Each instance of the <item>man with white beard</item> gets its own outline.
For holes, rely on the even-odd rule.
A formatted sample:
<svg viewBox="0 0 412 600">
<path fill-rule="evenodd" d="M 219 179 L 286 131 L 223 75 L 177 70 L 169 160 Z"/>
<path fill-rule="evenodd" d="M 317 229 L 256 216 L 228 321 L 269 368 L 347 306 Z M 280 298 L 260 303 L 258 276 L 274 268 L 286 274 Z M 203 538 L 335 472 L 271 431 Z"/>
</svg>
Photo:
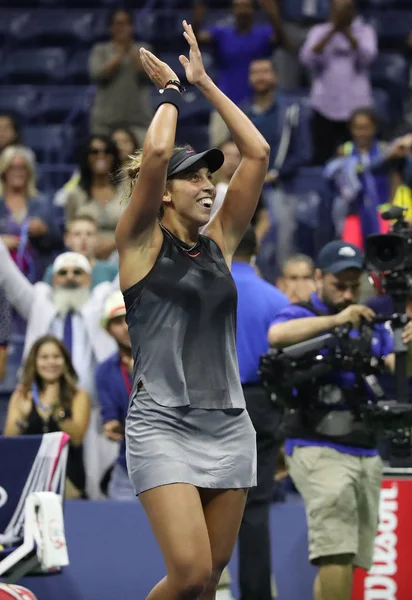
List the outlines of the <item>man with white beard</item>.
<svg viewBox="0 0 412 600">
<path fill-rule="evenodd" d="M 97 404 L 94 377 L 97 364 L 103 361 L 116 351 L 116 344 L 100 323 L 102 308 L 107 297 L 119 288 L 118 277 L 112 282 L 104 282 L 91 290 L 91 267 L 88 259 L 79 253 L 67 252 L 59 255 L 53 263 L 53 286 L 40 282 L 33 285 L 20 271 L 12 259 L 4 243 L 0 239 L 0 285 L 10 303 L 27 322 L 26 336 L 23 356 L 26 357 L 35 340 L 46 334 L 51 334 L 63 341 L 71 354 L 73 363 L 79 378 L 79 385 L 89 393 L 93 404 L 89 428 L 84 443 L 84 457 L 87 479 L 87 495 L 92 498 L 100 498 L 100 479 L 109 466 L 115 461 L 119 448 L 101 436 L 100 412 Z"/>
</svg>

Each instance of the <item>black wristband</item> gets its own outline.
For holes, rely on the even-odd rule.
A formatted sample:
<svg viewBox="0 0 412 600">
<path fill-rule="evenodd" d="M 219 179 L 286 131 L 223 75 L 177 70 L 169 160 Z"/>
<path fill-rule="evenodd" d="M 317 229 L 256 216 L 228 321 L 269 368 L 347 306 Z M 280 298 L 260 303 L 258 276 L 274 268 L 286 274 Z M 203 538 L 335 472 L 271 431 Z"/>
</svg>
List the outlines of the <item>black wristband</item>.
<svg viewBox="0 0 412 600">
<path fill-rule="evenodd" d="M 179 112 L 182 105 L 182 98 L 180 92 L 174 89 L 170 88 L 166 88 L 160 96 L 156 104 L 155 111 L 163 104 L 167 103 L 175 106 Z"/>
</svg>

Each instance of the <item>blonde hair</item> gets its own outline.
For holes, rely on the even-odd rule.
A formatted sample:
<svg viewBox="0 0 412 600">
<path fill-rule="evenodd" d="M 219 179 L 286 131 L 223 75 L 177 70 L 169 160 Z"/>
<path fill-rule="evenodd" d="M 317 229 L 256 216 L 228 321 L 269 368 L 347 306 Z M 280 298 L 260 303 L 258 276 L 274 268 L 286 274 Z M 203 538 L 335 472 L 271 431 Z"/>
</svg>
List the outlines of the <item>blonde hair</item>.
<svg viewBox="0 0 412 600">
<path fill-rule="evenodd" d="M 143 149 L 138 149 L 133 155 L 129 155 L 120 171 L 121 175 L 121 203 L 126 202 L 129 200 L 138 179 L 143 159 Z M 191 147 L 188 145 L 183 146 L 175 146 L 173 153 L 174 154 Z"/>
<path fill-rule="evenodd" d="M 21 145 L 16 145 L 14 146 L 10 146 L 5 148 L 0 155 L 0 196 L 4 196 L 5 192 L 5 174 L 12 162 L 16 158 L 23 158 L 25 161 L 29 177 L 28 178 L 26 193 L 28 197 L 35 197 L 39 193 L 36 187 L 36 168 L 34 156 L 31 150 Z"/>
</svg>

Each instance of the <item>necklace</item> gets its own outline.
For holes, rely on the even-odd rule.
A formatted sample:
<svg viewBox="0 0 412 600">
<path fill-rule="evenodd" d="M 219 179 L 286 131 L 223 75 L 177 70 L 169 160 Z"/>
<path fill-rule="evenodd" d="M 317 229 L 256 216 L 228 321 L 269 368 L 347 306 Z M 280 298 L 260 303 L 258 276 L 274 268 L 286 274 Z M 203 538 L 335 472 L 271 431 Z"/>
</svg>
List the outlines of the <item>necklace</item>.
<svg viewBox="0 0 412 600">
<path fill-rule="evenodd" d="M 200 244 L 199 240 L 195 242 L 192 246 L 189 246 L 189 245 L 178 238 L 171 232 L 161 224 L 160 225 L 161 229 L 176 243 L 181 250 L 188 254 L 189 254 L 195 250 Z"/>
<path fill-rule="evenodd" d="M 37 384 L 34 383 L 32 386 L 32 397 L 35 404 L 38 409 L 42 412 L 47 414 L 48 413 L 53 412 L 53 411 L 58 403 L 58 402 L 55 401 L 51 404 L 45 404 L 41 402 L 39 390 Z"/>
</svg>

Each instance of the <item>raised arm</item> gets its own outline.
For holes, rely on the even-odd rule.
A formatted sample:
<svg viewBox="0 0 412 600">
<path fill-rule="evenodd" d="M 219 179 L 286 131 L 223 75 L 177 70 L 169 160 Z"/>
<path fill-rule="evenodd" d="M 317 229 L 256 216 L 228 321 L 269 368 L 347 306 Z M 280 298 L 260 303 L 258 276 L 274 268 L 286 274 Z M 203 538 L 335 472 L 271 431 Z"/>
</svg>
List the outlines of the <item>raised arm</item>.
<svg viewBox="0 0 412 600">
<path fill-rule="evenodd" d="M 175 139 L 178 110 L 176 105 L 168 102 L 160 105 L 155 114 L 150 125 L 144 141 L 141 162 L 135 169 L 132 182 L 134 186 L 129 202 L 121 216 L 116 231 L 116 244 L 120 253 L 132 246 L 149 247 L 157 217 L 165 190 L 168 164 L 173 152 Z M 166 83 L 171 80 L 178 80 L 177 76 L 167 64 L 161 61 L 150 52 L 141 48 L 141 60 L 147 74 L 159 89 L 163 89 Z M 176 94 L 177 87 L 169 85 L 168 88 L 174 88 Z"/>
<path fill-rule="evenodd" d="M 267 17 L 269 21 L 272 26 L 274 34 L 274 42 L 288 51 L 293 51 L 294 47 L 283 26 L 278 4 L 278 0 L 259 0 L 259 3 L 265 12 Z"/>
<path fill-rule="evenodd" d="M 206 7 L 202 0 L 195 1 L 194 8 L 192 14 L 192 26 L 195 33 L 200 44 L 204 44 L 209 43 L 213 41 L 213 34 L 208 30 L 202 28 L 206 12 Z"/>
<path fill-rule="evenodd" d="M 300 60 L 302 64 L 311 69 L 319 68 L 324 65 L 325 59 L 323 54 L 324 50 L 336 33 L 335 28 L 331 25 L 326 29 L 321 26 L 315 26 L 310 30 L 306 39 L 300 51 Z"/>
<path fill-rule="evenodd" d="M 188 81 L 197 87 L 218 112 L 227 126 L 242 156 L 241 162 L 229 185 L 224 201 L 221 207 L 204 230 L 204 234 L 212 238 L 220 247 L 227 261 L 230 261 L 256 209 L 267 169 L 270 149 L 266 141 L 245 114 L 223 93 L 217 87 L 206 73 L 203 65 L 200 51 L 192 27 L 184 21 L 184 35 L 190 46 L 190 62 L 185 56 L 180 56 L 180 62 L 184 66 Z"/>
<path fill-rule="evenodd" d="M 0 238 L 0 286 L 3 290 L 8 301 L 22 317 L 23 319 L 27 320 L 34 300 L 34 287 L 22 273 L 12 259 L 7 248 Z"/>
</svg>

